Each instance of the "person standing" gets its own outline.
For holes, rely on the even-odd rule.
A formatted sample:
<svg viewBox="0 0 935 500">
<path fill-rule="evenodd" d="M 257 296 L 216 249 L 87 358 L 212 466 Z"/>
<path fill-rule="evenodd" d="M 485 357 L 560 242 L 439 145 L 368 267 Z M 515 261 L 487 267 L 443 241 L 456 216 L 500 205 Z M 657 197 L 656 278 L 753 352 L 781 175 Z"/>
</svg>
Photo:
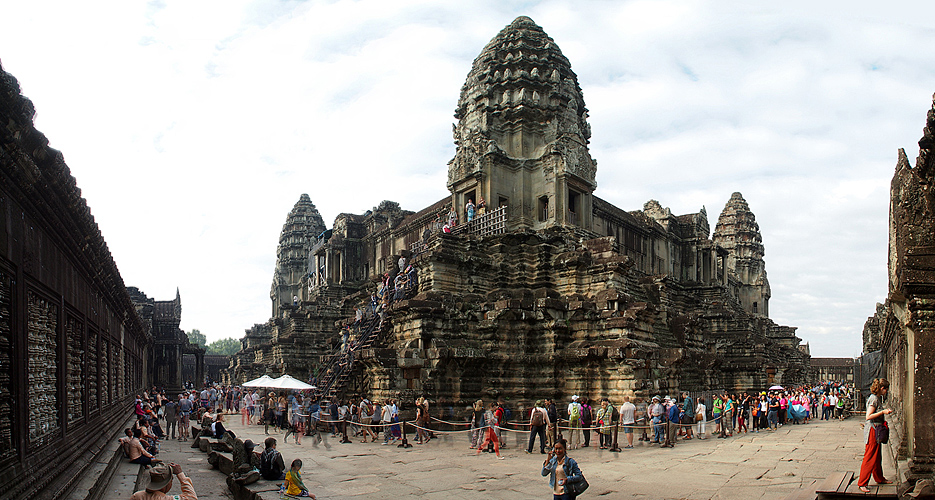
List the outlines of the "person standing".
<svg viewBox="0 0 935 500">
<path fill-rule="evenodd" d="M 476 449 L 482 440 L 483 415 L 484 411 L 482 400 L 477 400 L 473 405 L 471 411 L 471 420 L 470 424 L 471 434 L 471 444 L 470 449 Z"/>
<path fill-rule="evenodd" d="M 635 417 L 636 407 L 630 400 L 630 396 L 625 396 L 624 401 L 619 410 L 621 423 L 622 423 L 627 442 L 628 443 L 624 448 L 633 449 L 633 435 L 635 424 Z"/>
<path fill-rule="evenodd" d="M 468 223 L 472 221 L 474 217 L 475 213 L 475 205 L 472 199 L 469 199 L 465 207 L 466 219 Z"/>
<path fill-rule="evenodd" d="M 610 403 L 608 398 L 603 398 L 601 401 L 601 407 L 597 412 L 597 417 L 600 445 L 600 449 L 608 449 L 612 444 L 611 440 L 613 409 L 613 407 Z"/>
<path fill-rule="evenodd" d="M 568 440 L 572 449 L 577 449 L 580 441 L 579 435 L 580 431 L 580 424 L 581 406 L 579 402 L 579 396 L 573 394 L 572 399 L 567 408 L 567 412 L 569 423 L 569 428 L 570 435 Z"/>
<path fill-rule="evenodd" d="M 488 444 L 492 444 L 495 453 L 498 459 L 502 460 L 504 457 L 500 455 L 500 446 L 496 431 L 498 426 L 498 420 L 494 413 L 497 407 L 497 403 L 491 403 L 489 408 L 485 414 L 485 419 L 487 426 L 485 430 L 485 437 L 483 442 L 478 447 L 476 455 L 479 455 Z"/>
<path fill-rule="evenodd" d="M 871 385 L 871 393 L 866 402 L 865 450 L 858 479 L 858 488 L 865 493 L 870 493 L 868 486 L 871 475 L 877 484 L 887 484 L 892 483 L 883 476 L 881 444 L 888 442 L 888 428 L 884 417 L 893 411 L 888 408 L 882 408 L 884 397 L 888 394 L 889 381 L 884 378 L 874 379 Z M 878 435 L 881 431 L 886 433 L 885 439 Z"/>
<path fill-rule="evenodd" d="M 692 400 L 688 393 L 682 392 L 682 422 L 686 440 L 692 439 L 693 425 L 695 421 L 694 416 L 694 405 Z"/>
<path fill-rule="evenodd" d="M 768 404 L 767 417 L 768 422 L 769 426 L 769 430 L 778 430 L 779 400 L 775 393 L 770 395 Z"/>
<path fill-rule="evenodd" d="M 672 448 L 677 441 L 677 436 L 680 420 L 681 409 L 676 401 L 670 401 L 669 407 L 667 409 L 666 417 L 667 422 L 666 439 L 662 447 L 667 447 Z"/>
<path fill-rule="evenodd" d="M 650 416 L 653 429 L 653 438 L 650 444 L 661 444 L 663 439 L 664 429 L 663 417 L 664 417 L 665 410 L 658 395 L 652 398 L 652 403 L 649 409 L 649 416 Z"/>
<path fill-rule="evenodd" d="M 593 411 L 588 398 L 583 396 L 581 399 L 581 414 L 580 421 L 582 428 L 583 438 L 583 443 L 582 447 L 589 447 L 592 429 L 591 430 L 593 419 Z"/>
<path fill-rule="evenodd" d="M 190 398 L 186 398 L 180 393 L 178 405 L 178 409 L 179 441 L 187 441 L 190 433 L 190 415 L 194 408 L 194 403 Z"/>
<path fill-rule="evenodd" d="M 582 480 L 583 477 L 579 467 L 575 460 L 566 455 L 567 444 L 564 439 L 558 439 L 552 450 L 550 450 L 546 459 L 543 464 L 541 475 L 544 476 L 550 475 L 550 487 L 552 488 L 553 500 L 574 500 L 577 496 L 567 487 L 569 483 L 574 483 Z"/>
<path fill-rule="evenodd" d="M 699 397 L 694 413 L 696 415 L 695 419 L 697 424 L 697 437 L 702 440 L 706 439 L 705 435 L 707 419 L 706 412 L 706 406 L 703 398 Z"/>
<path fill-rule="evenodd" d="M 549 423 L 547 427 L 547 435 L 549 442 L 549 447 L 553 446 L 557 437 L 558 416 L 556 407 L 552 398 L 546 398 L 545 403 L 545 408 L 549 417 Z"/>
<path fill-rule="evenodd" d="M 179 404 L 168 398 L 163 407 L 163 414 L 166 420 L 167 427 L 166 432 L 166 437 L 169 439 L 175 439 L 178 426 L 178 405 Z"/>
<path fill-rule="evenodd" d="M 546 428 L 549 423 L 548 414 L 542 406 L 542 400 L 537 400 L 534 407 L 530 413 L 530 432 L 528 446 L 527 445 L 526 453 L 531 455 L 536 436 L 539 436 L 540 448 L 540 453 L 545 455 L 546 437 Z"/>
</svg>

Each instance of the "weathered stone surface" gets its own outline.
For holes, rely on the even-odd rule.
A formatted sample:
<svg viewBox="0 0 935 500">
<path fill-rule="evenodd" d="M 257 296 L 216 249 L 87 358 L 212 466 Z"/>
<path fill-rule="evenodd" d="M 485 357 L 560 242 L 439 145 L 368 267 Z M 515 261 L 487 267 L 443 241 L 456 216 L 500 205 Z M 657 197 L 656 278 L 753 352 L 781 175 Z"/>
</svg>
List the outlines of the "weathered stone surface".
<svg viewBox="0 0 935 500">
<path fill-rule="evenodd" d="M 899 459 L 900 479 L 918 480 L 935 477 L 935 427 L 930 419 L 935 409 L 935 326 L 935 208 L 935 159 L 933 134 L 935 130 L 935 102 L 928 113 L 916 165 L 912 167 L 904 150 L 899 150 L 896 168 L 891 184 L 888 269 L 889 273 L 889 294 L 884 304 L 877 304 L 875 315 L 866 321 L 863 332 L 864 353 L 879 351 L 883 357 L 883 374 L 890 382 L 887 407 L 892 408 L 890 447 Z"/>
<path fill-rule="evenodd" d="M 21 94 L 17 79 L 0 69 L 0 389 L 0 497 L 7 499 L 58 498 L 74 486 L 82 475 L 93 474 L 99 457 L 124 422 L 132 396 L 147 383 L 143 370 L 149 365 L 150 333 L 144 329 L 99 229 L 60 152 L 48 147 L 49 140 L 33 127 L 34 106 Z"/>
<path fill-rule="evenodd" d="M 350 356 L 336 352 L 340 326 L 352 323 L 355 305 L 365 309 L 382 276 L 390 281 L 409 266 L 416 267 L 418 284 L 412 292 L 392 303 L 384 298 L 383 325 L 367 346 L 351 349 L 355 356 L 347 385 L 332 391 L 335 395 L 361 393 L 378 398 L 425 396 L 439 405 L 461 408 L 479 397 L 506 397 L 520 409 L 538 397 L 583 394 L 595 397 L 649 396 L 681 390 L 762 389 L 774 383 L 805 383 L 809 355 L 801 349 L 794 328 L 775 325 L 768 317 L 769 286 L 763 261 L 764 249 L 755 218 L 739 192 L 728 201 L 712 240 L 706 211 L 677 216 L 654 199 L 630 213 L 592 196 L 596 167 L 587 150 L 587 113 L 574 73 L 553 40 L 528 18 L 520 17 L 497 35 L 476 59 L 463 87 L 456 114 L 456 156 L 448 166 L 451 197 L 413 214 L 388 201 L 362 215 L 340 214 L 332 230 L 310 245 L 308 297 L 297 305 L 274 305 L 274 319 L 249 331 L 230 371 L 233 381 L 286 371 L 300 378 L 323 369 L 326 386 L 339 379 L 335 365 L 351 365 Z M 486 197 L 489 206 L 509 205 L 505 231 L 439 232 L 438 220 L 448 220 L 451 207 L 458 213 L 470 197 Z"/>
</svg>

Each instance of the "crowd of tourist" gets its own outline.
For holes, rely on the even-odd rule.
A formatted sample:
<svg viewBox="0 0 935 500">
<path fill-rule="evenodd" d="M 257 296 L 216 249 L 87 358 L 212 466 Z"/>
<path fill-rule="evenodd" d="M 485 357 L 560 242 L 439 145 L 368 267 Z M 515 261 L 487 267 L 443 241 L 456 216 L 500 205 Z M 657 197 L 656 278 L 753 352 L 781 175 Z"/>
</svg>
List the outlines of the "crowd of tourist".
<svg viewBox="0 0 935 500">
<path fill-rule="evenodd" d="M 816 419 L 847 418 L 856 392 L 852 384 L 828 382 L 813 386 L 785 389 L 777 387 L 758 393 L 713 393 L 694 398 L 686 392 L 674 397 L 660 395 L 645 399 L 625 397 L 618 405 L 605 398 L 594 401 L 585 396 L 574 395 L 562 408 L 551 397 L 538 400 L 520 419 L 511 422 L 512 413 L 502 399 L 486 403 L 480 399 L 468 408 L 465 425 L 470 449 L 493 453 L 502 460 L 503 431 L 529 433 L 525 453 L 533 453 L 537 439 L 540 453 L 549 455 L 543 466 L 543 475 L 550 475 L 550 484 L 556 492 L 565 484 L 575 482 L 577 463 L 565 455 L 567 450 L 590 447 L 595 433 L 598 448 L 617 450 L 634 448 L 634 439 L 662 447 L 673 447 L 681 439 L 727 438 L 740 433 L 773 431 L 784 425 L 806 424 Z M 460 423 L 431 418 L 428 399 L 421 397 L 412 402 L 413 421 L 401 421 L 399 404 L 394 398 L 380 402 L 363 397 L 330 401 L 325 406 L 301 391 L 281 392 L 207 384 L 201 391 L 187 390 L 173 398 L 154 388 L 138 397 L 134 409 L 136 420 L 119 441 L 129 462 L 152 466 L 150 484 L 160 491 L 171 486 L 171 477 L 178 477 L 185 497 L 192 484 L 174 465 L 163 465 L 158 457 L 163 439 L 184 441 L 204 435 L 226 443 L 237 456 L 235 480 L 247 483 L 262 478 L 283 481 L 283 493 L 312 496 L 301 480 L 301 460 L 294 460 L 288 472 L 274 436 L 267 437 L 263 451 L 257 453 L 251 440 L 241 441 L 224 425 L 225 418 L 240 413 L 242 426 L 263 425 L 265 435 L 284 433 L 282 439 L 301 445 L 304 435 L 319 443 L 328 432 L 345 444 L 359 437 L 362 443 L 378 441 L 382 432 L 384 446 L 405 441 L 407 432 L 415 432 L 415 444 L 426 444 L 439 432 L 458 432 L 432 429 L 432 419 L 457 428 Z M 874 464 L 867 466 L 867 476 L 879 472 Z M 455 413 L 450 408 L 438 415 Z"/>
</svg>

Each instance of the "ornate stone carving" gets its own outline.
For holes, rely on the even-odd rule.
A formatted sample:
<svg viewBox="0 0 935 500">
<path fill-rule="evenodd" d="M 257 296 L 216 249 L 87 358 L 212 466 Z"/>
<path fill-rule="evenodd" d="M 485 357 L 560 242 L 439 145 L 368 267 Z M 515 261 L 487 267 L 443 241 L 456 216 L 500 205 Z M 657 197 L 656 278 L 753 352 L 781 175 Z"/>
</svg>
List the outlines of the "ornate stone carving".
<svg viewBox="0 0 935 500">
<path fill-rule="evenodd" d="M 0 460 L 16 453 L 17 449 L 14 443 L 12 432 L 13 426 L 13 400 L 11 391 L 12 383 L 12 350 L 13 346 L 12 319 L 12 278 L 5 273 L 0 272 Z"/>
<path fill-rule="evenodd" d="M 67 408 L 67 421 L 70 423 L 83 418 L 84 389 L 83 364 L 84 360 L 83 337 L 83 330 L 81 322 L 72 316 L 68 316 L 65 323 L 68 355 L 67 354 L 67 384 L 66 388 Z"/>
<path fill-rule="evenodd" d="M 31 446 L 42 445 L 59 429 L 57 387 L 57 330 L 58 306 L 29 290 L 27 305 L 27 329 L 28 383 L 28 439 Z"/>
<path fill-rule="evenodd" d="M 89 409 L 89 414 L 95 414 L 99 407 L 98 380 L 99 371 L 98 368 L 99 361 L 98 352 L 98 338 L 99 336 L 97 331 L 89 328 L 88 335 L 88 387 Z"/>
</svg>

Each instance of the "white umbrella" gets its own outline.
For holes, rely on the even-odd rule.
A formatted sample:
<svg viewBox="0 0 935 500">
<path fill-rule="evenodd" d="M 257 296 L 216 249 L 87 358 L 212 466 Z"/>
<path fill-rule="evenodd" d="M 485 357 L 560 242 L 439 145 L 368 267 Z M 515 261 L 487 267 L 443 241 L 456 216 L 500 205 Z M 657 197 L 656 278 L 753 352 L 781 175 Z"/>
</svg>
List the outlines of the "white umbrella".
<svg viewBox="0 0 935 500">
<path fill-rule="evenodd" d="M 785 389 L 781 386 L 779 385 L 775 385 L 769 388 L 770 391 L 779 390 L 783 390 Z"/>
<path fill-rule="evenodd" d="M 263 375 L 263 376 L 253 380 L 244 383 L 242 387 L 271 387 L 269 384 L 275 380 L 267 375 Z"/>
<path fill-rule="evenodd" d="M 278 378 L 271 380 L 266 387 L 283 389 L 298 390 L 307 390 L 316 389 L 316 387 L 300 381 L 286 374 Z"/>
</svg>

